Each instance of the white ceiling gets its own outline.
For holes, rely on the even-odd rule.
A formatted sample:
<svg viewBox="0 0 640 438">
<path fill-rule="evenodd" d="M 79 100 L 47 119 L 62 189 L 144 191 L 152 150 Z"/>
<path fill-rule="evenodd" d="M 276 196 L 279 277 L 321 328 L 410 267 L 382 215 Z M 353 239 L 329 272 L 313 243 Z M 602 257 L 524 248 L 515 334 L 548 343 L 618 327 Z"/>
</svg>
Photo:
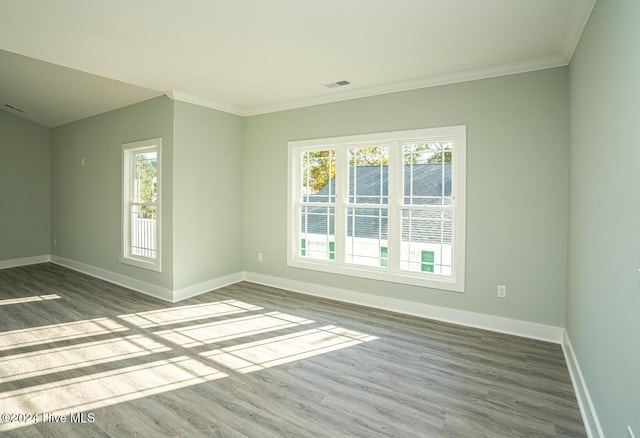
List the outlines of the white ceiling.
<svg viewBox="0 0 640 438">
<path fill-rule="evenodd" d="M 161 95 L 242 115 L 251 115 L 339 100 L 567 65 L 596 0 L 151 0 L 1 0 L 0 5 L 0 105 L 6 110 L 51 127 Z M 346 87 L 326 88 L 326 84 L 342 80 L 352 82 Z M 9 108 L 6 104 L 21 108 L 23 114 Z"/>
</svg>

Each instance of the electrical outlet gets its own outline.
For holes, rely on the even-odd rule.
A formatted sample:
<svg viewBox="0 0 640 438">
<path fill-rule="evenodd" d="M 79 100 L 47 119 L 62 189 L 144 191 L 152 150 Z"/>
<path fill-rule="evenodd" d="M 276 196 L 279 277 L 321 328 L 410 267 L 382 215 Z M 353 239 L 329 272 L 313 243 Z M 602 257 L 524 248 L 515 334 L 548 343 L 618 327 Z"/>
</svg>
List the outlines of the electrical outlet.
<svg viewBox="0 0 640 438">
<path fill-rule="evenodd" d="M 627 432 L 628 438 L 635 438 L 635 436 L 631 428 L 631 426 L 628 426 L 627 428 Z"/>
<path fill-rule="evenodd" d="M 263 260 L 263 253 L 259 252 L 257 256 L 259 262 L 262 262 Z"/>
<path fill-rule="evenodd" d="M 53 246 L 56 247 L 57 247 L 57 240 L 55 237 L 53 240 Z"/>
<path fill-rule="evenodd" d="M 497 288 L 497 296 L 500 298 L 506 298 L 507 290 L 506 291 L 506 286 L 502 285 L 498 285 Z"/>
</svg>

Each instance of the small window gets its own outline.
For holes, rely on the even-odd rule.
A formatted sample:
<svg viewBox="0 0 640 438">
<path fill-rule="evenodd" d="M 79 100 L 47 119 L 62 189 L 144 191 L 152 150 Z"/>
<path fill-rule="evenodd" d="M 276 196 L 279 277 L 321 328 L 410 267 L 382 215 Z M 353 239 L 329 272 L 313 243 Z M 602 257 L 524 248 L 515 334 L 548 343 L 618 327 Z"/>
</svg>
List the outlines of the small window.
<svg viewBox="0 0 640 438">
<path fill-rule="evenodd" d="M 466 128 L 461 126 L 289 142 L 289 178 L 288 266 L 456 291 L 464 291 L 465 207 L 465 170 Z"/>
<path fill-rule="evenodd" d="M 161 272 L 160 219 L 160 201 L 161 197 L 160 170 L 161 138 L 123 144 L 122 148 L 123 178 L 122 251 L 121 262 L 128 264 Z"/>
</svg>

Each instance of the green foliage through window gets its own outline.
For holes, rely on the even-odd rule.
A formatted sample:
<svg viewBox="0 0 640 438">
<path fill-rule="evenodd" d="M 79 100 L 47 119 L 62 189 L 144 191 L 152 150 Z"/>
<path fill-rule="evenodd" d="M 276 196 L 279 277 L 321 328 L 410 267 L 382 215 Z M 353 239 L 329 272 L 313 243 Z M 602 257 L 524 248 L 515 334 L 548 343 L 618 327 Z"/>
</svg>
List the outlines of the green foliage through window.
<svg viewBox="0 0 640 438">
<path fill-rule="evenodd" d="M 135 154 L 134 169 L 134 199 L 136 203 L 153 203 L 157 202 L 157 152 L 142 152 Z M 150 219 L 155 218 L 155 206 L 143 206 L 140 207 L 140 217 Z"/>
</svg>

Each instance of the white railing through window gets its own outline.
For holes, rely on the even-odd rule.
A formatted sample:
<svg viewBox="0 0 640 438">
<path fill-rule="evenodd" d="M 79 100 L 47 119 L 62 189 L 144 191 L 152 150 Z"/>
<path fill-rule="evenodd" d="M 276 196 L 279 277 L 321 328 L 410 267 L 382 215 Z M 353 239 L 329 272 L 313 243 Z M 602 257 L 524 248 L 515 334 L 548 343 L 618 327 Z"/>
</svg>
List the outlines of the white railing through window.
<svg viewBox="0 0 640 438">
<path fill-rule="evenodd" d="M 134 214 L 131 223 L 131 254 L 137 256 L 155 259 L 157 256 L 156 233 L 156 219 L 138 218 Z"/>
</svg>

